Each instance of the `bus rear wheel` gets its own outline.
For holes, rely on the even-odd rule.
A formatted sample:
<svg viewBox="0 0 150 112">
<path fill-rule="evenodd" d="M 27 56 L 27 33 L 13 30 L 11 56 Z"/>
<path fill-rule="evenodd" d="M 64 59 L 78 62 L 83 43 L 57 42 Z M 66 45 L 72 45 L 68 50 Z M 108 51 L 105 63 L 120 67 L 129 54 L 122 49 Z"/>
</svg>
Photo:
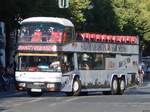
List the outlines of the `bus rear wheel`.
<svg viewBox="0 0 150 112">
<path fill-rule="evenodd" d="M 112 81 L 111 90 L 112 95 L 117 95 L 119 92 L 119 82 L 117 77 L 114 77 Z"/>
<path fill-rule="evenodd" d="M 126 79 L 123 78 L 119 79 L 119 94 L 122 95 L 124 93 L 125 89 L 125 80 Z"/>
</svg>

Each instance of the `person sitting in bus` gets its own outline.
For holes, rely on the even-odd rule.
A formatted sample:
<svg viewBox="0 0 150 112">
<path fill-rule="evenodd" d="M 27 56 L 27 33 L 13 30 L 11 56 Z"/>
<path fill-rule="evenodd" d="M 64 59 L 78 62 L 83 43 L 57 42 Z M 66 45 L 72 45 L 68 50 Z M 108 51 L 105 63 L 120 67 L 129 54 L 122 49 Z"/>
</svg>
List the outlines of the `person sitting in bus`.
<svg viewBox="0 0 150 112">
<path fill-rule="evenodd" d="M 59 71 L 61 70 L 60 61 L 55 61 L 50 64 L 50 68 L 54 68 L 52 69 Z"/>
<path fill-rule="evenodd" d="M 90 68 L 88 64 L 86 63 L 84 63 L 82 68 L 86 70 L 89 70 Z"/>
<path fill-rule="evenodd" d="M 89 61 L 90 63 L 90 56 L 89 55 L 85 53 L 85 54 L 82 55 L 82 61 L 83 61 L 81 65 L 81 68 L 85 70 L 89 70 L 90 68 Z"/>
<path fill-rule="evenodd" d="M 36 30 L 33 35 L 32 39 L 30 40 L 33 42 L 41 42 L 42 40 L 42 32 L 41 32 L 38 30 Z"/>
<path fill-rule="evenodd" d="M 39 70 L 39 68 L 34 66 L 35 67 L 28 67 L 28 71 L 31 72 L 38 72 Z"/>
</svg>

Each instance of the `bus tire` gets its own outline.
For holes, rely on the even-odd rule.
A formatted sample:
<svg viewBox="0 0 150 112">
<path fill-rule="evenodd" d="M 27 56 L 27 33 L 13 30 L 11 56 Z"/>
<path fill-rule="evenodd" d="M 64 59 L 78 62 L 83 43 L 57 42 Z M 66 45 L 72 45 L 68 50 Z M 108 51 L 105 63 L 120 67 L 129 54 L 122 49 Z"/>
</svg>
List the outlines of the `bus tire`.
<svg viewBox="0 0 150 112">
<path fill-rule="evenodd" d="M 42 92 L 34 92 L 28 91 L 28 95 L 32 97 L 38 97 L 42 95 Z"/>
<path fill-rule="evenodd" d="M 117 77 L 113 77 L 111 87 L 111 91 L 112 95 L 117 95 L 119 90 L 119 81 Z"/>
<path fill-rule="evenodd" d="M 125 85 L 126 87 L 125 83 L 125 79 L 124 78 L 120 78 L 122 79 L 119 79 L 119 94 L 122 95 L 123 94 L 125 90 Z"/>
<path fill-rule="evenodd" d="M 72 92 L 66 92 L 66 95 L 69 96 L 79 96 L 81 91 L 81 80 L 80 82 L 79 78 L 75 78 L 73 82 L 72 88 Z"/>
<path fill-rule="evenodd" d="M 79 96 L 81 92 L 81 80 L 80 82 L 79 78 L 75 78 L 73 82 L 72 89 L 72 91 L 70 92 L 65 92 L 67 96 Z"/>
<path fill-rule="evenodd" d="M 75 80 L 74 78 L 72 90 L 73 94 L 73 96 L 79 96 L 81 91 L 81 80 L 80 82 L 79 78 L 76 78 Z"/>
</svg>

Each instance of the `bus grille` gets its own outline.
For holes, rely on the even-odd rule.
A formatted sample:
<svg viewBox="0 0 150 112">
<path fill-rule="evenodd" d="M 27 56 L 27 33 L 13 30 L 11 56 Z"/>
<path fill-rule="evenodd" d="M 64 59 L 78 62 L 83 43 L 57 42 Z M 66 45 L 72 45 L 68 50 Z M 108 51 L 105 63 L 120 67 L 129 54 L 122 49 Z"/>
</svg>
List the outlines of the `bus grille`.
<svg viewBox="0 0 150 112">
<path fill-rule="evenodd" d="M 38 89 L 42 88 L 46 88 L 46 84 L 42 83 L 27 83 L 27 88 L 34 88 Z"/>
</svg>

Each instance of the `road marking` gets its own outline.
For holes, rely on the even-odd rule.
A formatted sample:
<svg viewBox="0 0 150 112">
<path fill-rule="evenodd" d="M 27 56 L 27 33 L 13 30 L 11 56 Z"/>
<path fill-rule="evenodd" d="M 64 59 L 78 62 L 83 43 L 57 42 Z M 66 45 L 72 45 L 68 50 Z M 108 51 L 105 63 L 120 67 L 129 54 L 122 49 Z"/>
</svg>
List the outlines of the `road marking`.
<svg viewBox="0 0 150 112">
<path fill-rule="evenodd" d="M 63 102 L 67 102 L 65 103 L 70 102 L 76 100 L 81 99 L 81 97 L 73 97 L 75 98 L 68 99 Z"/>
<path fill-rule="evenodd" d="M 48 105 L 50 106 L 56 106 L 58 104 L 62 104 L 70 102 L 76 100 L 81 99 L 81 97 L 72 97 L 74 98 L 70 98 L 66 100 L 64 100 L 60 102 L 56 103 L 57 102 L 50 104 Z"/>
<path fill-rule="evenodd" d="M 73 97 L 62 101 L 57 103 L 56 102 L 49 105 L 50 106 L 56 106 L 58 104 L 63 104 L 77 100 L 79 100 L 80 98 L 80 100 L 84 98 L 86 98 L 86 95 L 85 97 L 81 97 L 77 96 L 79 97 Z"/>
</svg>

